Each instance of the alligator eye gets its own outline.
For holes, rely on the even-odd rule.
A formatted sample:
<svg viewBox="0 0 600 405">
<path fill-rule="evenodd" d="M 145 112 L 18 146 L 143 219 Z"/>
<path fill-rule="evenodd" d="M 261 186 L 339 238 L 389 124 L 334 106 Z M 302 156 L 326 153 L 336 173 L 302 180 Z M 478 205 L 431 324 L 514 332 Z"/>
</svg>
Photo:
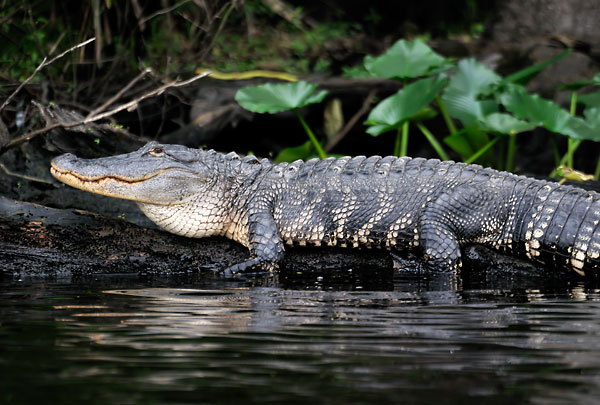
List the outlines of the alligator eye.
<svg viewBox="0 0 600 405">
<path fill-rule="evenodd" d="M 160 147 L 155 147 L 149 150 L 148 153 L 153 156 L 158 157 L 162 157 L 164 154 L 164 148 L 159 146 Z"/>
</svg>

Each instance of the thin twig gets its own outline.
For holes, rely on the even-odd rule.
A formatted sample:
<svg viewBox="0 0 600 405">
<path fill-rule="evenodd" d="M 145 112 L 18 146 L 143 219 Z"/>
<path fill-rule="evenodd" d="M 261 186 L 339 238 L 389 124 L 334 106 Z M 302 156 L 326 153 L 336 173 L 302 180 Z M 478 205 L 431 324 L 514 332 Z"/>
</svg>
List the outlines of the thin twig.
<svg viewBox="0 0 600 405">
<path fill-rule="evenodd" d="M 190 0 L 184 0 L 168 8 L 162 9 L 155 12 L 146 17 L 142 18 L 138 20 L 138 25 L 142 26 L 143 25 L 150 20 L 160 15 L 169 13 L 174 10 L 175 10 L 186 3 L 190 2 Z"/>
<path fill-rule="evenodd" d="M 77 45 L 76 45 L 69 49 L 63 52 L 52 59 L 43 66 L 46 66 L 52 64 L 52 63 L 61 58 L 67 54 L 88 44 L 92 42 L 97 38 L 93 37 L 89 39 Z"/>
<path fill-rule="evenodd" d="M 360 118 L 363 115 L 367 112 L 376 94 L 376 90 L 371 90 L 364 101 L 361 107 L 352 117 L 346 124 L 334 137 L 330 139 L 324 147 L 324 151 L 328 153 L 343 139 L 354 126 Z"/>
<path fill-rule="evenodd" d="M 49 54 L 53 54 L 56 50 L 62 40 L 65 36 L 67 32 L 66 30 L 64 31 L 62 31 L 59 37 L 54 43 L 50 49 L 49 52 Z"/>
<path fill-rule="evenodd" d="M 95 109 L 88 114 L 86 118 L 93 116 L 103 111 L 117 100 L 136 83 L 145 76 L 153 70 L 151 68 L 147 68 L 132 80 L 124 87 L 100 106 Z"/>
<path fill-rule="evenodd" d="M 9 169 L 2 163 L 0 163 L 0 170 L 4 171 L 6 175 L 19 178 L 30 181 L 47 184 L 54 186 L 52 187 L 57 187 L 57 186 L 54 182 L 44 179 L 18 173 L 14 172 Z"/>
<path fill-rule="evenodd" d="M 0 107 L 0 113 L 4 109 L 15 95 L 29 82 L 30 82 L 41 69 L 46 66 L 49 65 L 58 59 L 62 57 L 68 53 L 73 51 L 95 40 L 95 37 L 87 40 L 65 51 L 47 62 L 47 57 L 44 58 L 42 62 L 27 79 L 20 84 L 17 88 L 3 103 Z"/>
</svg>

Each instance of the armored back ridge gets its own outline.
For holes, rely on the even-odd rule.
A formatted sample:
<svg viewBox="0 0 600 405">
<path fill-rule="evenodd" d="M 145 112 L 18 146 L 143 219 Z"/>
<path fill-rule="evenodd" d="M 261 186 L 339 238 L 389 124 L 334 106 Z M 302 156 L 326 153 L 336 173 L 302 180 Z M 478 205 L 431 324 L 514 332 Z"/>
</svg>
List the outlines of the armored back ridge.
<svg viewBox="0 0 600 405">
<path fill-rule="evenodd" d="M 227 269 L 231 272 L 257 267 L 269 270 L 275 269 L 284 252 L 284 244 L 301 245 L 382 248 L 412 253 L 423 257 L 429 268 L 456 272 L 461 266 L 461 246 L 478 244 L 552 266 L 573 270 L 581 274 L 598 267 L 600 251 L 600 196 L 596 193 L 467 164 L 446 161 L 376 156 L 303 161 L 273 165 L 269 160 L 192 149 L 177 145 L 162 145 L 152 142 L 135 152 L 119 156 L 89 160 L 63 155 L 52 162 L 52 174 L 65 183 L 88 191 L 136 201 L 145 214 L 160 226 L 171 232 L 192 237 L 224 235 L 250 248 L 251 259 Z"/>
</svg>

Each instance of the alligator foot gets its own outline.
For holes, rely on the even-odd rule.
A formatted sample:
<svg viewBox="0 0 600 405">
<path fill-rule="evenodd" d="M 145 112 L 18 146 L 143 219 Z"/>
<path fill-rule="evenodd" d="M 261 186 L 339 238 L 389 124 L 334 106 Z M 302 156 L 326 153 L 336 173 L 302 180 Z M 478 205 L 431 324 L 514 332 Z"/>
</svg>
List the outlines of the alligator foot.
<svg viewBox="0 0 600 405">
<path fill-rule="evenodd" d="M 273 262 L 264 261 L 257 257 L 247 261 L 234 265 L 222 270 L 222 274 L 227 278 L 231 278 L 238 277 L 240 273 L 244 273 L 246 275 L 262 275 L 270 273 L 277 269 L 278 267 L 277 263 Z"/>
<path fill-rule="evenodd" d="M 393 262 L 393 268 L 396 270 L 409 273 L 421 273 L 424 269 L 424 263 L 422 259 L 412 258 L 406 258 L 399 255 L 394 252 L 390 252 Z"/>
</svg>

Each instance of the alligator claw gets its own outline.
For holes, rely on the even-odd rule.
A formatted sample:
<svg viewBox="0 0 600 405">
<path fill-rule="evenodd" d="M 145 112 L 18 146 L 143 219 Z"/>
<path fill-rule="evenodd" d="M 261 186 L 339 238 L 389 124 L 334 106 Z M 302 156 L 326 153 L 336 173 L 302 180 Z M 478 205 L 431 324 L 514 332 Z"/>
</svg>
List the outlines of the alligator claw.
<svg viewBox="0 0 600 405">
<path fill-rule="evenodd" d="M 230 267 L 221 271 L 221 273 L 224 277 L 225 278 L 232 278 L 239 277 L 239 273 L 238 272 L 231 269 L 231 267 Z"/>
<path fill-rule="evenodd" d="M 254 258 L 247 261 L 228 267 L 221 271 L 221 272 L 225 278 L 240 278 L 242 273 L 245 275 L 256 276 L 272 273 L 277 267 L 276 263 L 269 262 L 264 262 L 257 258 Z"/>
</svg>

